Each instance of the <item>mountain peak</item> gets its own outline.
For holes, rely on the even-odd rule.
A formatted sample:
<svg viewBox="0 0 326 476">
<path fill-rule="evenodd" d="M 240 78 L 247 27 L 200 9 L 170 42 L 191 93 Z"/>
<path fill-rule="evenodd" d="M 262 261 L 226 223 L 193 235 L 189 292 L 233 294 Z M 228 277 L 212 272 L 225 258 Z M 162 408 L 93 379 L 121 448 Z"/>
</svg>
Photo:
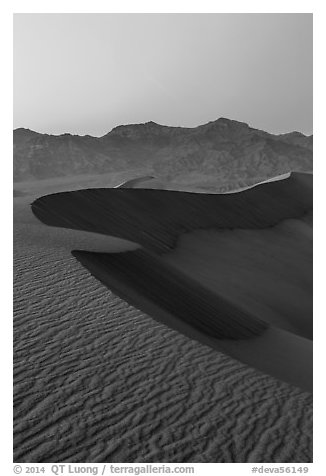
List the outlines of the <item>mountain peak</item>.
<svg viewBox="0 0 326 476">
<path fill-rule="evenodd" d="M 30 129 L 26 128 L 16 128 L 18 129 L 14 129 L 13 134 L 14 143 L 24 143 L 29 141 L 29 140 L 42 135 Z"/>
<path fill-rule="evenodd" d="M 214 127 L 219 127 L 240 128 L 249 128 L 249 126 L 247 123 L 235 120 L 233 120 L 223 117 L 221 117 L 213 121 L 209 121 L 209 122 L 197 127 L 203 128 Z"/>
<path fill-rule="evenodd" d="M 153 135 L 159 134 L 164 129 L 169 129 L 169 127 L 158 124 L 153 121 L 143 123 L 122 125 L 113 128 L 105 137 L 109 137 L 118 136 L 131 139 L 138 139 L 150 134 L 155 134 Z"/>
<path fill-rule="evenodd" d="M 291 132 L 279 134 L 277 135 L 280 137 L 309 137 L 307 136 L 301 132 L 297 131 L 293 131 Z"/>
<path fill-rule="evenodd" d="M 232 126 L 249 128 L 249 125 L 246 123 L 242 121 L 233 120 L 223 117 L 219 117 L 215 122 L 219 124 L 224 124 L 228 126 Z"/>
<path fill-rule="evenodd" d="M 16 134 L 36 134 L 38 133 L 28 128 L 26 128 L 20 127 L 22 128 L 17 128 L 12 131 Z"/>
<path fill-rule="evenodd" d="M 146 125 L 151 126 L 155 126 L 164 127 L 159 124 L 153 121 L 149 121 L 143 124 Z"/>
</svg>

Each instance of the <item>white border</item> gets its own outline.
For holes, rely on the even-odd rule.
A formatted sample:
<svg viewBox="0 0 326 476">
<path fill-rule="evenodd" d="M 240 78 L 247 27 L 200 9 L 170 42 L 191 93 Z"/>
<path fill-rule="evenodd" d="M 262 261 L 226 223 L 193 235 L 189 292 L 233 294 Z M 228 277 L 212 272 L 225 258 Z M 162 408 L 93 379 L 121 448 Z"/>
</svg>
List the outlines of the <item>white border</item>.
<svg viewBox="0 0 326 476">
<path fill-rule="evenodd" d="M 162 1 L 162 0 L 151 1 L 139 0 L 118 0 L 112 1 L 98 0 L 86 1 L 70 0 L 46 1 L 34 0 L 29 2 L 22 0 L 16 0 L 11 3 L 13 12 L 22 12 L 37 13 L 41 12 L 74 13 L 100 13 L 104 12 L 113 13 L 176 13 L 180 12 L 185 13 L 209 13 L 213 12 L 222 13 L 282 13 L 288 13 L 312 12 L 313 6 L 315 2 L 286 0 L 265 1 L 249 0 L 244 1 L 240 0 L 219 1 L 205 0 L 197 1 L 171 0 Z"/>
<path fill-rule="evenodd" d="M 118 13 L 174 13 L 178 12 L 217 13 L 278 13 L 283 12 L 288 13 L 314 12 L 314 206 L 316 219 L 314 230 L 315 349 L 315 402 L 314 463 L 309 474 L 326 474 L 324 438 L 326 420 L 325 415 L 325 358 L 324 349 L 326 312 L 323 297 L 325 293 L 325 247 L 326 243 L 324 197 L 326 170 L 325 138 L 326 122 L 324 118 L 326 114 L 325 93 L 326 84 L 325 71 L 325 31 L 326 27 L 325 8 L 322 1 L 297 1 L 291 0 L 273 1 L 235 1 L 221 2 L 215 1 L 185 2 L 176 0 L 156 1 L 121 1 L 86 0 L 73 1 L 63 0 L 45 1 L 6 1 L 2 7 L 0 28 L 2 53 L 1 94 L 1 170 L 5 172 L 0 188 L 1 202 L 5 206 L 1 237 L 2 241 L 2 299 L 2 313 L 1 317 L 2 331 L 1 351 L 2 377 L 1 407 L 3 411 L 1 445 L 3 462 L 9 467 L 3 470 L 3 474 L 12 474 L 12 348 L 12 327 L 11 323 L 12 315 L 12 255 L 9 251 L 12 247 L 12 106 L 12 13 L 19 13 L 70 13 Z M 210 464 L 196 465 L 196 474 L 250 474 L 251 464 L 218 464 L 219 468 Z M 264 467 L 279 466 L 264 463 Z"/>
</svg>

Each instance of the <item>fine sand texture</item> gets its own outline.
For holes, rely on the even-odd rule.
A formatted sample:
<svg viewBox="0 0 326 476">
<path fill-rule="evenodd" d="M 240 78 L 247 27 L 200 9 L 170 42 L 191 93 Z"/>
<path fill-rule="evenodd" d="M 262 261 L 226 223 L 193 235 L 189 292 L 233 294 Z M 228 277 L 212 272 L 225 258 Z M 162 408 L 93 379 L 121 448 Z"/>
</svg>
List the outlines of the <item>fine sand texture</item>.
<svg viewBox="0 0 326 476">
<path fill-rule="evenodd" d="M 215 219 L 209 212 L 208 230 L 200 220 L 199 231 L 188 226 L 194 215 L 185 216 L 179 226 L 173 201 L 159 202 L 157 194 L 178 193 L 153 190 L 104 189 L 95 191 L 95 204 L 88 190 L 57 194 L 36 201 L 33 210 L 40 219 L 58 228 L 46 227 L 32 215 L 29 205 L 39 193 L 35 185 L 32 194 L 14 198 L 15 240 L 14 389 L 15 393 L 14 420 L 14 458 L 17 462 L 312 462 L 312 397 L 310 392 L 258 370 L 257 361 L 267 359 L 265 349 L 268 340 L 279 345 L 274 353 L 284 365 L 283 349 L 293 341 L 294 346 L 300 345 L 304 352 L 296 367 L 306 376 L 310 367 L 304 356 L 310 340 L 265 320 L 258 309 L 240 308 L 237 295 L 217 293 L 212 287 L 213 270 L 203 273 L 198 263 L 189 262 L 189 271 L 184 264 L 187 247 L 200 232 L 204 244 L 210 233 L 266 232 L 256 225 L 268 207 L 259 206 L 260 214 L 255 210 L 255 220 L 243 217 L 242 228 L 229 230 L 226 214 L 215 213 Z M 192 300 L 195 307 L 203 296 L 214 295 L 217 320 L 209 320 L 209 329 L 196 326 L 182 307 L 177 316 L 164 303 L 169 305 L 170 275 L 178 276 L 177 285 L 193 283 L 200 295 Z M 311 205 L 306 177 L 292 175 L 288 183 L 301 193 L 277 191 L 295 199 L 282 208 L 268 215 L 268 227 L 282 226 L 284 220 L 298 220 L 304 224 Z M 152 294 L 145 296 L 145 289 L 136 289 L 133 275 L 128 280 L 119 278 L 119 265 L 113 266 L 113 261 L 127 260 L 123 265 L 131 265 L 130 257 L 147 259 L 148 266 L 155 266 L 144 282 L 149 282 L 153 272 L 167 271 L 160 295 L 158 277 Z M 224 312 L 226 308 L 249 323 L 250 337 L 235 335 L 239 327 L 226 322 Z M 163 240 L 155 239 L 161 233 L 160 219 L 167 226 L 168 209 L 174 220 Z M 70 253 L 76 247 L 84 251 L 73 253 L 102 283 L 94 279 Z M 243 206 L 233 206 L 233 220 L 241 216 Z M 226 333 L 228 323 L 233 336 L 212 335 L 213 330 Z M 193 312 L 195 324 L 206 325 L 207 314 L 197 320 Z M 258 204 L 266 195 L 259 186 L 250 191 L 260 190 Z M 146 272 L 138 260 L 133 271 Z M 148 202 L 156 210 L 155 219 L 150 213 Z M 239 360 L 247 354 L 247 363 Z M 280 203 L 276 193 L 273 203 Z"/>
</svg>

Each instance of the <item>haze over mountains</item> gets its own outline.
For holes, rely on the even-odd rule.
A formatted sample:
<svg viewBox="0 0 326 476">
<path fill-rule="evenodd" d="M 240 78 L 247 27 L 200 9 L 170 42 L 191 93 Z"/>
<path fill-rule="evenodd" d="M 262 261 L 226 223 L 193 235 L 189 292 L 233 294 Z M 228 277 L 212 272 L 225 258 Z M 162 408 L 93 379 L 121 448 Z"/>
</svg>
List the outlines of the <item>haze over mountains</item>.
<svg viewBox="0 0 326 476">
<path fill-rule="evenodd" d="M 153 122 L 118 126 L 102 137 L 83 136 L 64 134 L 58 136 L 38 133 L 30 130 L 21 128 L 14 130 L 14 182 L 20 182 L 76 175 L 109 173 L 127 170 L 141 171 L 171 182 L 200 182 L 208 184 L 213 181 L 219 185 L 239 186 L 285 173 L 292 170 L 299 171 L 312 171 L 312 147 L 313 137 L 297 132 L 275 135 L 251 127 L 245 123 L 221 118 L 215 121 L 193 128 L 173 127 L 160 125 Z"/>
</svg>

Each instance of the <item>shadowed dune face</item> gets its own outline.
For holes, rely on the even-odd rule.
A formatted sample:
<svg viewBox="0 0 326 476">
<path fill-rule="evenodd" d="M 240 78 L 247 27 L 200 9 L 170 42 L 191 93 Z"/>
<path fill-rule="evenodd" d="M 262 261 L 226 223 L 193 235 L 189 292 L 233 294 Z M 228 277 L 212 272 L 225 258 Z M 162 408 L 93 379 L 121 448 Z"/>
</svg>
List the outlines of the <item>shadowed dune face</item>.
<svg viewBox="0 0 326 476">
<path fill-rule="evenodd" d="M 304 337 L 311 338 L 311 292 L 309 284 L 311 267 L 309 215 L 312 211 L 312 175 L 293 173 L 288 179 L 261 184 L 238 194 L 210 195 L 156 190 L 128 189 L 91 189 L 45 196 L 32 203 L 33 214 L 48 225 L 111 235 L 138 243 L 152 252 L 139 251 L 113 256 L 74 252 L 75 256 L 97 277 L 123 297 L 147 312 L 142 303 L 149 299 L 156 307 L 175 314 L 176 318 L 213 338 L 239 339 L 263 333 L 269 324 Z M 294 362 L 284 371 L 280 369 L 280 361 L 274 358 L 278 368 L 265 361 L 269 373 L 306 388 L 311 388 L 310 375 L 299 376 Z M 311 348 L 298 339 L 290 344 L 287 351 L 306 356 L 305 372 L 309 372 L 311 360 Z M 182 243 L 196 230 L 210 230 L 210 240 L 191 238 L 188 248 Z M 278 340 L 284 340 L 284 335 L 268 340 L 267 357 L 277 350 Z M 248 363 L 247 347 L 244 354 L 238 353 L 229 345 L 230 354 Z M 161 259 L 150 253 L 163 254 L 177 245 L 177 250 Z M 299 263 L 299 267 L 289 267 L 289 261 Z M 250 366 L 254 362 L 250 356 Z M 303 260 L 302 249 L 306 255 Z"/>
<path fill-rule="evenodd" d="M 221 293 L 231 302 L 243 310 L 263 319 L 271 324 L 312 340 L 313 329 L 312 322 L 312 301 L 313 297 L 312 280 L 312 215 L 308 214 L 298 219 L 287 219 L 272 227 L 261 230 L 209 230 L 195 231 L 182 235 L 178 240 L 176 248 L 164 256 L 164 261 L 191 276 L 198 282 L 214 292 Z"/>
<path fill-rule="evenodd" d="M 288 218 L 299 218 L 312 210 L 312 175 L 294 173 L 289 179 L 263 184 L 240 193 L 223 195 L 210 195 L 158 190 L 128 189 L 91 189 L 48 195 L 34 201 L 32 205 L 32 212 L 44 223 L 51 226 L 64 227 L 106 234 L 133 241 L 152 251 L 160 253 L 168 251 L 175 245 L 177 237 L 189 231 L 200 229 L 260 229 L 272 226 Z"/>
<path fill-rule="evenodd" d="M 213 338 L 221 339 L 225 338 L 232 339 L 246 338 L 261 334 L 268 326 L 264 321 L 240 310 L 222 297 L 215 294 L 195 281 L 190 277 L 166 264 L 159 258 L 143 250 L 137 251 L 111 254 L 89 253 L 74 251 L 73 255 L 95 273 L 103 268 L 102 281 L 122 297 L 130 297 L 131 289 L 135 300 L 136 307 L 142 307 L 142 301 L 145 299 L 156 303 L 159 308 L 173 315 L 178 319 Z M 104 276 L 109 268 L 109 276 Z"/>
<path fill-rule="evenodd" d="M 94 276 L 120 297 L 155 319 L 187 336 L 239 360 L 244 363 L 307 391 L 312 391 L 312 341 L 276 327 L 269 326 L 250 312 L 243 312 L 237 300 L 225 299 L 221 293 L 214 292 L 193 279 L 193 272 L 188 275 L 183 270 L 178 273 L 176 269 L 166 264 L 163 260 L 144 251 L 140 251 L 114 254 L 110 253 L 103 254 L 80 251 L 73 251 L 73 255 Z"/>
</svg>

